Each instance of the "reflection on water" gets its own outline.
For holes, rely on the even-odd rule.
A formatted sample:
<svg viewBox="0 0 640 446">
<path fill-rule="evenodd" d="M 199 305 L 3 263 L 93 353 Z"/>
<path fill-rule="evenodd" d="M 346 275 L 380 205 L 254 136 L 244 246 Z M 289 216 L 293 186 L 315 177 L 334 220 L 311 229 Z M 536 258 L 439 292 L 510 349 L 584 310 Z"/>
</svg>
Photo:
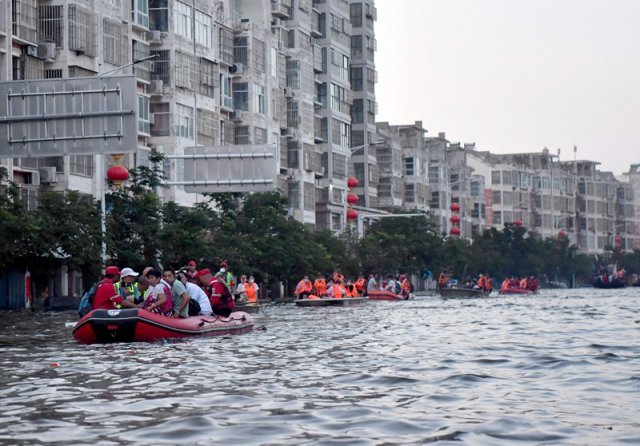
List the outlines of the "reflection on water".
<svg viewBox="0 0 640 446">
<path fill-rule="evenodd" d="M 620 290 L 544 290 L 540 296 L 453 300 L 428 297 L 408 302 L 371 302 L 363 306 L 340 308 L 298 308 L 292 305 L 271 306 L 258 318 L 256 331 L 247 335 L 219 338 L 202 338 L 151 344 L 77 345 L 65 323 L 76 319 L 72 313 L 4 313 L 0 334 L 0 399 L 0 443 L 19 444 L 49 443 L 80 444 L 269 444 L 273 445 L 326 444 L 461 444 L 484 445 L 507 444 L 640 444 L 640 314 L 640 288 Z"/>
</svg>

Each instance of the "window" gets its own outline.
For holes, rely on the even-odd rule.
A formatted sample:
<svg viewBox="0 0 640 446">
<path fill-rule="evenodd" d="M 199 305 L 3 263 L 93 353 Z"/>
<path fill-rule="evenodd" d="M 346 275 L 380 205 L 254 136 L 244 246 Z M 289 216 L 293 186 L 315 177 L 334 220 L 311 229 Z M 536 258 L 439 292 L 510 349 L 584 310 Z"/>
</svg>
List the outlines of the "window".
<svg viewBox="0 0 640 446">
<path fill-rule="evenodd" d="M 233 34 L 230 29 L 219 27 L 219 35 L 220 57 L 222 61 L 228 64 L 234 64 L 233 56 L 234 57 L 234 48 Z"/>
<path fill-rule="evenodd" d="M 351 67 L 351 86 L 354 91 L 363 91 L 363 67 Z"/>
<path fill-rule="evenodd" d="M 340 79 L 347 81 L 349 80 L 349 57 L 345 55 L 341 55 L 339 56 L 338 65 L 338 75 Z"/>
<path fill-rule="evenodd" d="M 415 185 L 413 184 L 405 184 L 404 197 L 404 201 L 407 202 L 414 202 L 415 200 Z"/>
<path fill-rule="evenodd" d="M 136 24 L 142 27 L 147 28 L 149 27 L 149 21 L 148 0 L 132 0 L 132 21 Z"/>
<path fill-rule="evenodd" d="M 493 225 L 502 224 L 502 212 L 500 211 L 493 211 Z"/>
<path fill-rule="evenodd" d="M 322 108 L 325 108 L 327 104 L 327 84 L 325 83 L 316 83 L 316 102 L 320 104 Z"/>
<path fill-rule="evenodd" d="M 197 141 L 199 144 L 210 145 L 214 145 L 215 143 L 216 130 L 215 125 L 217 124 L 217 120 L 215 120 L 215 115 L 212 111 L 201 109 L 197 109 Z"/>
<path fill-rule="evenodd" d="M 344 113 L 349 113 L 350 111 L 348 105 L 346 101 L 346 91 L 344 88 L 332 83 L 331 86 L 331 109 L 335 111 L 340 111 Z"/>
<path fill-rule="evenodd" d="M 168 0 L 149 0 L 149 9 L 150 29 L 155 30 L 167 32 L 169 28 L 168 9 Z"/>
<path fill-rule="evenodd" d="M 221 86 L 220 90 L 221 100 L 220 102 L 222 106 L 229 109 L 233 109 L 233 102 L 231 88 L 232 85 L 230 76 L 225 75 L 221 75 Z"/>
<path fill-rule="evenodd" d="M 271 65 L 271 76 L 275 78 L 279 77 L 278 76 L 278 56 L 277 49 L 275 48 L 271 48 L 271 61 L 270 59 Z"/>
<path fill-rule="evenodd" d="M 429 203 L 429 207 L 433 209 L 439 209 L 440 207 L 440 192 L 438 191 L 433 191 L 431 194 L 431 198 Z"/>
<path fill-rule="evenodd" d="M 501 171 L 492 171 L 491 176 L 492 181 L 492 185 L 497 185 L 501 184 Z"/>
<path fill-rule="evenodd" d="M 191 107 L 176 103 L 176 107 L 175 118 L 176 119 L 175 130 L 176 136 L 189 139 L 193 139 L 194 135 L 194 111 Z"/>
<path fill-rule="evenodd" d="M 352 124 L 359 124 L 364 123 L 364 99 L 354 99 L 353 103 L 352 114 Z"/>
<path fill-rule="evenodd" d="M 49 6 L 38 5 L 38 40 L 46 42 L 55 42 L 57 47 L 62 47 L 63 21 L 63 5 Z"/>
<path fill-rule="evenodd" d="M 69 5 L 68 9 L 69 21 L 69 49 L 82 53 L 87 56 L 96 57 L 96 21 L 95 14 L 89 10 L 83 8 L 76 5 Z"/>
<path fill-rule="evenodd" d="M 502 203 L 501 197 L 501 192 L 499 191 L 492 191 L 492 204 L 498 204 L 498 205 Z"/>
<path fill-rule="evenodd" d="M 362 41 L 362 37 L 361 35 L 351 36 L 351 57 L 354 59 L 361 59 L 362 57 L 363 52 Z"/>
<path fill-rule="evenodd" d="M 336 213 L 332 213 L 331 216 L 331 229 L 334 231 L 338 231 L 342 230 L 342 225 L 341 214 Z"/>
<path fill-rule="evenodd" d="M 333 154 L 333 176 L 340 179 L 344 178 L 346 174 L 346 157 L 343 155 Z M 340 191 L 340 197 L 343 190 L 334 188 L 334 201 L 341 202 L 342 200 L 336 198 L 336 191 Z"/>
<path fill-rule="evenodd" d="M 244 36 L 234 37 L 233 42 L 234 58 L 234 62 L 237 63 L 243 64 L 244 66 L 248 66 L 249 59 L 248 55 L 249 51 L 248 42 L 248 37 Z"/>
<path fill-rule="evenodd" d="M 407 176 L 413 176 L 414 174 L 414 158 L 412 157 L 408 157 L 404 159 L 404 175 Z"/>
<path fill-rule="evenodd" d="M 192 8 L 188 5 L 179 1 L 176 1 L 174 10 L 175 18 L 175 33 L 188 39 L 192 39 Z"/>
<path fill-rule="evenodd" d="M 315 183 L 309 183 L 305 182 L 303 186 L 304 190 L 304 210 L 309 211 L 315 211 Z"/>
<path fill-rule="evenodd" d="M 149 98 L 145 96 L 138 95 L 138 132 L 149 134 L 150 132 L 149 107 Z"/>
<path fill-rule="evenodd" d="M 265 115 L 266 113 L 265 90 L 264 86 L 258 84 L 254 84 L 254 112 Z"/>
<path fill-rule="evenodd" d="M 286 86 L 295 89 L 300 89 L 300 60 L 287 60 L 286 65 Z"/>
<path fill-rule="evenodd" d="M 250 135 L 248 126 L 236 126 L 234 130 L 234 144 L 238 145 L 239 144 L 250 144 Z"/>
<path fill-rule="evenodd" d="M 351 139 L 352 146 L 355 147 L 364 145 L 364 142 L 365 132 L 360 130 L 356 131 L 357 130 L 352 130 Z"/>
<path fill-rule="evenodd" d="M 512 172 L 510 171 L 503 171 L 502 174 L 502 184 L 509 185 L 513 184 L 512 183 Z"/>
<path fill-rule="evenodd" d="M 249 98 L 248 83 L 245 82 L 241 83 L 233 83 L 233 106 L 234 110 L 239 111 L 249 111 Z"/>
<path fill-rule="evenodd" d="M 362 3 L 352 3 L 350 6 L 350 19 L 351 23 L 354 28 L 362 27 Z"/>
<path fill-rule="evenodd" d="M 91 177 L 93 176 L 94 166 L 94 159 L 93 155 L 78 155 L 69 157 L 70 167 L 70 173 L 76 175 Z"/>
<path fill-rule="evenodd" d="M 267 131 L 265 128 L 255 127 L 254 130 L 254 144 L 266 144 L 267 142 Z"/>
<path fill-rule="evenodd" d="M 428 170 L 428 176 L 429 184 L 439 184 L 440 182 L 440 174 L 439 167 L 437 166 L 430 166 Z"/>
<path fill-rule="evenodd" d="M 350 147 L 350 125 L 340 121 L 340 144 L 341 146 L 346 148 Z"/>
<path fill-rule="evenodd" d="M 480 197 L 482 192 L 483 187 L 483 183 L 481 181 L 477 180 L 472 180 L 470 183 L 470 192 L 471 196 L 476 197 Z"/>
<path fill-rule="evenodd" d="M 103 23 L 103 52 L 104 62 L 116 65 L 120 65 L 122 60 L 122 50 L 123 46 L 121 40 L 123 35 L 120 23 L 104 18 Z"/>
<path fill-rule="evenodd" d="M 196 10 L 195 15 L 195 37 L 196 43 L 204 46 L 208 48 L 211 46 L 212 40 L 211 17 L 203 12 Z"/>
</svg>

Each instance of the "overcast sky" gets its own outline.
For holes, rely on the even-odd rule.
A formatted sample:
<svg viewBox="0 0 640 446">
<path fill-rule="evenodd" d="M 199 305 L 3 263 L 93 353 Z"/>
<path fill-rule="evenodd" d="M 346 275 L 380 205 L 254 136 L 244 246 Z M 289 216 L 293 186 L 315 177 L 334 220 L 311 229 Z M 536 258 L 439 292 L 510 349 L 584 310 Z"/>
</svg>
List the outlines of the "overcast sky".
<svg viewBox="0 0 640 446">
<path fill-rule="evenodd" d="M 421 120 L 431 136 L 443 131 L 451 142 L 475 142 L 478 149 L 497 153 L 538 152 L 546 146 L 554 153 L 561 148 L 560 160 L 573 160 L 573 145 L 578 146 L 577 158 L 601 162 L 600 168 L 619 174 L 628 170 L 630 163 L 640 163 L 640 0 L 376 0 L 378 15 L 376 34 L 378 45 L 376 63 L 379 74 L 376 94 L 379 105 L 377 120 L 399 125 Z"/>
</svg>

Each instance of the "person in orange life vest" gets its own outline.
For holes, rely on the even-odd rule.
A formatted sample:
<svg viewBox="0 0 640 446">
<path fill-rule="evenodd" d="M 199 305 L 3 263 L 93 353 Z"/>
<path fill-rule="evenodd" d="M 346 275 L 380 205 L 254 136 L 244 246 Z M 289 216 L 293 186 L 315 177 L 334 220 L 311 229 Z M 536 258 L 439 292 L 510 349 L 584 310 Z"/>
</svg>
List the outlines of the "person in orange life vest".
<svg viewBox="0 0 640 446">
<path fill-rule="evenodd" d="M 448 275 L 446 270 L 443 270 L 439 276 L 437 283 L 437 287 L 438 289 L 443 288 L 445 288 L 448 282 Z"/>
<path fill-rule="evenodd" d="M 509 278 L 505 278 L 501 284 L 501 289 L 504 290 L 508 289 L 510 284 L 510 282 Z"/>
<path fill-rule="evenodd" d="M 353 283 L 349 280 L 347 283 L 346 290 L 346 297 L 353 298 L 357 297 L 358 293 L 355 284 Z"/>
<path fill-rule="evenodd" d="M 119 308 L 122 306 L 133 308 L 137 308 L 137 305 L 129 302 L 118 293 L 115 288 L 114 283 L 118 281 L 120 277 L 120 269 L 116 266 L 108 266 L 105 270 L 105 275 L 98 288 L 96 291 L 93 301 L 93 309 L 114 309 Z"/>
<path fill-rule="evenodd" d="M 298 299 L 304 299 L 311 295 L 313 286 L 308 276 L 305 275 L 303 279 L 298 283 L 295 290 L 295 294 Z"/>
<path fill-rule="evenodd" d="M 213 313 L 216 315 L 224 317 L 228 317 L 235 307 L 235 304 L 229 289 L 221 274 L 217 274 L 216 277 L 213 277 L 211 271 L 207 268 L 201 270 L 197 273 L 197 277 L 200 282 L 205 288 L 205 292 L 208 296 L 211 304 Z"/>
<path fill-rule="evenodd" d="M 327 294 L 327 286 L 326 282 L 324 278 L 320 273 L 319 276 L 314 282 L 315 294 L 320 297 L 328 295 Z"/>
<path fill-rule="evenodd" d="M 363 296 L 365 295 L 366 287 L 366 281 L 363 274 L 360 274 L 355 284 L 358 296 Z"/>
<path fill-rule="evenodd" d="M 407 277 L 404 274 L 400 276 L 401 286 L 401 294 L 404 296 L 405 300 L 409 299 L 411 292 L 411 285 Z"/>
<path fill-rule="evenodd" d="M 258 300 L 258 293 L 259 287 L 255 282 L 255 280 L 253 276 L 249 276 L 248 281 L 244 286 L 247 297 L 249 302 L 257 302 Z"/>
<path fill-rule="evenodd" d="M 343 284 L 345 283 L 344 276 L 340 273 L 337 271 L 336 270 L 333 274 L 333 281 L 334 283 L 339 282 Z"/>
<path fill-rule="evenodd" d="M 346 297 L 347 292 L 345 288 L 342 286 L 340 282 L 336 282 L 330 281 L 329 286 L 327 291 L 329 298 L 341 298 Z"/>
<path fill-rule="evenodd" d="M 527 279 L 526 277 L 522 277 L 519 282 L 519 288 L 523 290 L 525 290 L 528 288 L 527 283 Z"/>
<path fill-rule="evenodd" d="M 486 277 L 482 274 L 480 274 L 477 283 L 477 287 L 481 290 L 485 291 L 488 290 L 488 281 Z"/>
<path fill-rule="evenodd" d="M 538 281 L 537 280 L 534 276 L 530 276 L 530 277 L 527 284 L 529 290 L 535 293 L 536 292 L 539 285 Z"/>
</svg>

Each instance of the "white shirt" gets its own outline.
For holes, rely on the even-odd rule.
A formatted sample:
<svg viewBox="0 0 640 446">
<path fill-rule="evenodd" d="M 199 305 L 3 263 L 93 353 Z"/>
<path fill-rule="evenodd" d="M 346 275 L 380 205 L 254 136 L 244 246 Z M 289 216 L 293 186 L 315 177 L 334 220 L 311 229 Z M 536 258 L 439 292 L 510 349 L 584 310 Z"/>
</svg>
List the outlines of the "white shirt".
<svg viewBox="0 0 640 446">
<path fill-rule="evenodd" d="M 186 286 L 187 292 L 190 298 L 198 302 L 201 308 L 201 315 L 212 315 L 212 309 L 211 304 L 209 299 L 202 289 L 196 285 L 192 283 L 188 282 L 185 286 Z"/>
</svg>

